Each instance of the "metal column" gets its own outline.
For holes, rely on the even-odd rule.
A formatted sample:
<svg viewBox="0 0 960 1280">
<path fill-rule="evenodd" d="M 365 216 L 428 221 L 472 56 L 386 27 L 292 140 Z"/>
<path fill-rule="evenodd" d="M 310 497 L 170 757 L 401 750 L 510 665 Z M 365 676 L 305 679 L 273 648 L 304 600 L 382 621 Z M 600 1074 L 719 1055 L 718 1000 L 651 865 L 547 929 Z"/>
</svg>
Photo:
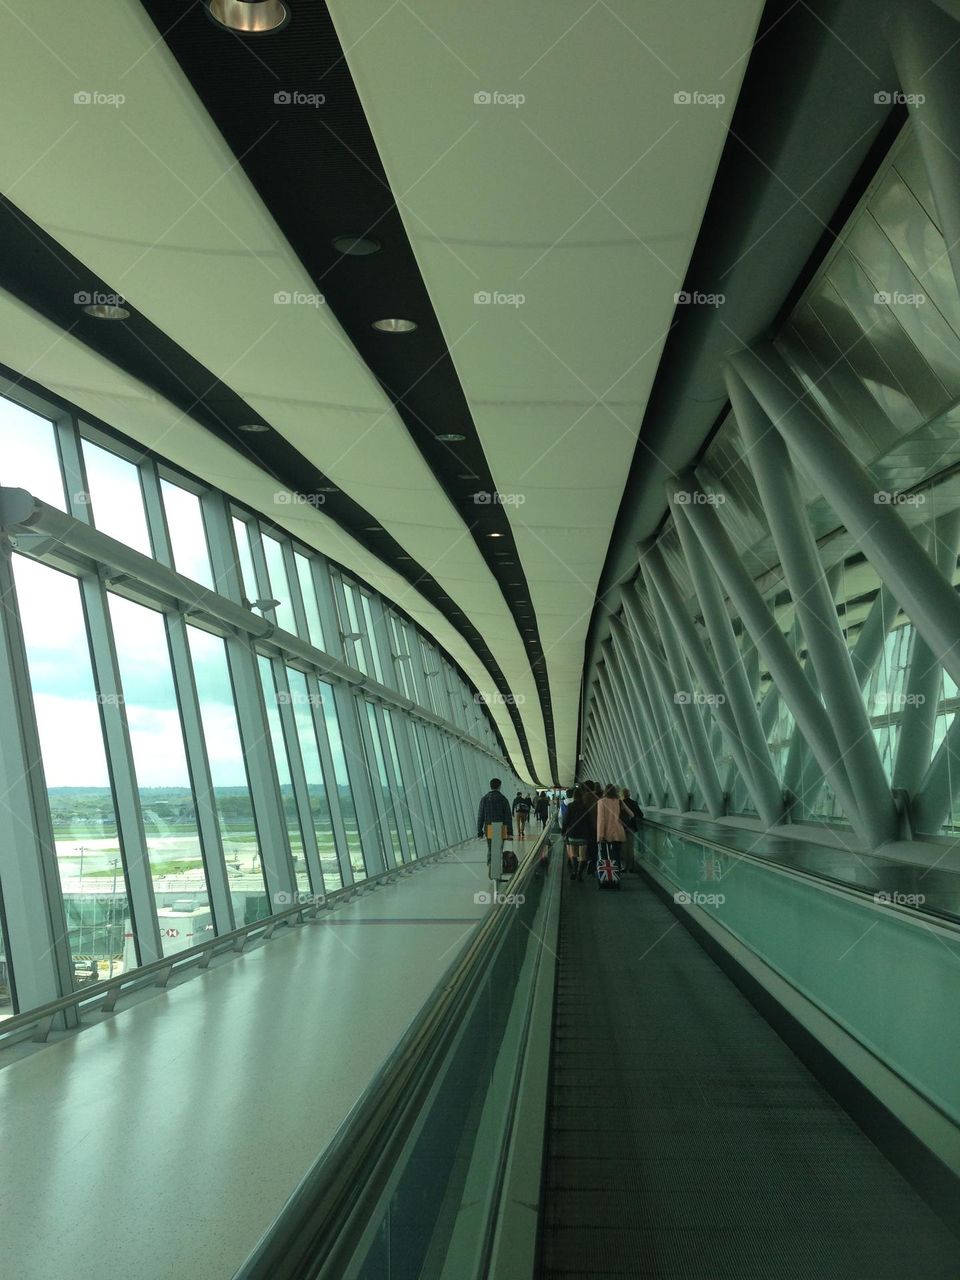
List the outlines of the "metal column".
<svg viewBox="0 0 960 1280">
<path fill-rule="evenodd" d="M 848 449 L 808 407 L 798 380 L 773 347 L 766 344 L 762 349 L 740 352 L 733 359 L 734 365 L 777 428 L 885 582 L 954 681 L 960 684 L 960 599 L 925 552 L 892 503 L 878 500 L 874 482 Z"/>
<path fill-rule="evenodd" d="M 893 785 L 906 791 L 910 797 L 915 796 L 931 759 L 942 678 L 940 662 L 920 635 L 915 629 L 912 639 L 904 701 L 900 714 L 900 724 L 893 776 Z M 937 567 L 951 585 L 957 563 L 957 548 L 960 537 L 960 511 L 956 510 L 934 520 L 930 532 L 931 552 Z"/>
<path fill-rule="evenodd" d="M 732 542 L 713 507 L 708 505 L 705 493 L 700 500 L 692 499 L 682 510 L 758 649 L 825 775 L 829 780 L 855 830 L 869 842 L 872 828 L 863 824 L 840 760 L 840 752 L 828 717 L 753 580 L 740 561 Z M 695 476 L 691 474 L 682 481 L 692 494 L 703 493 Z"/>
<path fill-rule="evenodd" d="M 872 846 L 878 846 L 897 837 L 898 821 L 890 791 L 830 590 L 809 525 L 786 445 L 734 369 L 726 369 L 727 388 L 748 459 L 800 622 L 807 648 L 841 750 L 847 775 Z"/>
<path fill-rule="evenodd" d="M 761 819 L 767 827 L 780 821 L 782 809 L 779 787 L 771 767 L 765 741 L 760 734 L 759 723 L 731 627 L 714 579 L 708 572 L 702 559 L 698 562 L 699 576 L 695 572 L 689 556 L 703 555 L 688 527 L 676 522 L 688 541 L 683 546 L 695 591 L 700 599 L 699 587 L 706 578 L 717 596 L 718 611 L 711 613 L 709 622 L 702 599 L 700 603 L 715 652 L 725 669 L 720 674 L 682 600 L 658 548 L 651 548 L 645 559 L 651 577 L 675 626 L 704 692 L 718 699 L 710 704 L 722 736 Z M 742 725 L 754 733 L 748 747 Z M 734 698 L 740 706 L 740 716 L 735 715 Z"/>
<path fill-rule="evenodd" d="M 703 714 L 678 635 L 659 596 L 645 563 L 641 560 L 641 568 L 647 588 L 650 604 L 661 639 L 667 666 L 673 685 L 673 700 L 685 722 L 692 752 L 691 758 L 708 813 L 715 819 L 724 815 L 726 801 L 704 725 Z"/>
</svg>

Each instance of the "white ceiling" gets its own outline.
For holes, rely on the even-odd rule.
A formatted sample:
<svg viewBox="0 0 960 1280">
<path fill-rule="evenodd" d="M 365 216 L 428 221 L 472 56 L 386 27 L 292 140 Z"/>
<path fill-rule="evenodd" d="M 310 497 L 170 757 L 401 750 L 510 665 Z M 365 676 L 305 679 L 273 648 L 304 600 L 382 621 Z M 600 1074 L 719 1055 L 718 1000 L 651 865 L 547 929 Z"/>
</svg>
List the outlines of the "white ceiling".
<svg viewBox="0 0 960 1280">
<path fill-rule="evenodd" d="M 716 168 L 762 0 L 666 0 L 656 3 L 490 0 L 482 6 L 450 5 L 448 0 L 331 0 L 330 6 L 426 283 L 449 344 L 499 490 L 524 500 L 508 508 L 548 660 L 561 777 L 572 776 L 584 642 L 597 583 L 649 391 Z M 327 308 L 275 305 L 276 291 L 313 293 L 314 287 L 139 5 L 46 0 L 24 19 L 6 22 L 0 61 L 10 126 L 0 140 L 0 191 L 235 391 L 378 520 L 477 624 L 518 701 L 538 778 L 550 780 L 543 721 L 521 634 L 465 523 L 438 486 L 399 418 Z M 155 396 L 6 296 L 0 299 L 0 360 L 51 386 L 129 434 L 270 515 L 396 600 L 436 637 L 486 694 L 517 771 L 526 774 L 514 729 L 481 663 L 460 635 L 417 592 L 318 511 L 274 505 L 275 482 Z M 721 107 L 674 103 L 678 89 L 726 95 Z M 525 294 L 522 306 L 474 304 L 480 290 Z M 473 102 L 481 90 L 525 94 L 522 107 Z M 74 104 L 82 90 L 126 96 L 122 107 Z"/>
<path fill-rule="evenodd" d="M 316 291 L 140 6 L 77 5 L 70 0 L 47 0 L 24 21 L 6 23 L 0 56 L 4 100 L 17 125 L 0 136 L 0 191 L 234 390 L 378 520 L 475 620 L 522 705 L 534 765 L 540 779 L 550 775 L 538 698 L 519 635 L 497 585 L 460 517 L 438 486 L 404 426 L 327 308 L 273 303 L 275 292 Z M 279 486 L 267 476 L 255 505 L 324 549 L 374 585 L 391 580 L 384 592 L 419 620 L 464 668 L 487 698 L 519 774 L 527 775 L 515 731 L 489 676 L 466 642 L 414 589 L 322 516 L 307 510 L 296 520 L 272 499 Z M 157 398 L 128 387 L 110 414 L 74 397 L 123 431 L 198 472 L 203 458 L 209 480 L 251 469 L 167 404 L 166 430 L 144 406 Z M 70 357 L 55 348 L 34 365 L 43 348 L 22 344 L 23 333 L 5 324 L 0 333 L 0 360 L 52 386 L 57 359 L 80 360 L 78 345 L 66 339 Z M 115 396 L 117 375 L 106 362 L 83 361 L 89 395 Z M 121 107 L 74 104 L 79 90 L 126 96 Z"/>
<path fill-rule="evenodd" d="M 762 0 L 595 0 L 550 0 L 488 0 L 482 5 L 451 5 L 448 0 L 329 0 L 330 10 L 435 309 L 447 339 L 499 491 L 524 499 L 507 508 L 538 617 L 549 672 L 561 777 L 572 776 L 585 639 L 600 575 L 646 402 L 706 205 L 760 11 Z M 674 102 L 679 91 L 725 95 L 721 105 Z M 519 305 L 474 302 L 481 291 L 525 296 Z M 474 102 L 482 92 L 525 96 L 522 105 Z"/>
</svg>

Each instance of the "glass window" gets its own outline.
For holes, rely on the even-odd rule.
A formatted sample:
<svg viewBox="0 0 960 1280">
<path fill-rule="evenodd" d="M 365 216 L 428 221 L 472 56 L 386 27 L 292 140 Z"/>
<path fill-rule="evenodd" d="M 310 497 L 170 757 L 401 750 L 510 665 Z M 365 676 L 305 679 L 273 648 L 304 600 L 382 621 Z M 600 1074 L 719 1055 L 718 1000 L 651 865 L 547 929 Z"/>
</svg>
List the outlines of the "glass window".
<svg viewBox="0 0 960 1280">
<path fill-rule="evenodd" d="M 164 956 L 199 944 L 213 928 L 204 860 L 197 826 L 195 802 L 188 768 L 163 616 L 156 611 L 112 593 L 108 597 L 136 777 Z"/>
<path fill-rule="evenodd" d="M 410 858 L 417 858 L 416 845 L 411 819 L 410 800 L 404 781 L 396 741 L 392 715 L 388 708 L 383 708 L 383 714 L 387 744 L 396 784 L 395 789 L 398 810 L 405 827 Z"/>
<path fill-rule="evenodd" d="M 376 678 L 380 684 L 385 684 L 378 646 L 377 637 L 373 622 L 371 607 L 369 597 L 361 591 L 360 596 L 366 633 L 371 650 Z"/>
<path fill-rule="evenodd" d="M 345 636 L 349 634 L 352 638 L 344 641 L 346 660 L 359 669 L 362 673 L 367 674 L 367 669 L 362 640 L 362 630 L 356 597 L 356 590 L 346 579 L 342 579 L 342 584 L 347 613 L 347 625 L 342 628 Z"/>
<path fill-rule="evenodd" d="M 402 845 L 392 789 L 389 781 L 383 746 L 380 736 L 375 707 L 371 702 L 365 702 L 368 723 L 374 751 L 376 770 L 376 780 L 379 784 L 384 812 L 386 816 L 396 862 L 403 862 Z"/>
<path fill-rule="evenodd" d="M 416 701 L 412 678 L 412 674 L 409 669 L 410 664 L 405 646 L 405 639 L 398 619 L 391 612 L 389 616 L 391 632 L 393 637 L 394 654 L 404 696 L 412 701 Z"/>
<path fill-rule="evenodd" d="M 104 747 L 100 710 L 89 653 L 84 611 L 77 579 L 16 554 L 12 560 L 51 815 L 57 863 L 67 923 L 75 986 L 119 974 L 137 964 L 116 815 Z"/>
<path fill-rule="evenodd" d="M 248 601 L 252 604 L 262 596 L 257 584 L 256 574 L 250 544 L 250 527 L 247 522 L 234 517 L 232 522 L 237 549 L 243 589 Z"/>
<path fill-rule="evenodd" d="M 310 808 L 317 840 L 324 881 L 324 890 L 329 893 L 343 885 L 322 764 L 315 728 L 314 709 L 321 702 L 322 694 L 310 694 L 307 676 L 299 670 L 288 668 L 287 674 L 302 758 L 306 776 Z"/>
<path fill-rule="evenodd" d="M 189 625 L 187 634 L 201 714 L 207 756 L 235 919 L 238 926 L 270 915 L 254 812 L 224 639 Z"/>
<path fill-rule="evenodd" d="M 295 614 L 291 600 L 290 587 L 287 578 L 282 543 L 264 532 L 262 541 L 270 582 L 271 595 L 279 602 L 275 607 L 276 620 L 279 627 L 293 634 L 297 633 Z"/>
<path fill-rule="evenodd" d="M 94 523 L 97 529 L 144 554 L 152 556 L 153 552 L 146 519 L 139 470 L 135 465 L 86 439 L 82 439 L 82 450 Z"/>
<path fill-rule="evenodd" d="M 307 639 L 317 648 L 325 650 L 326 648 L 315 585 L 313 578 L 311 562 L 307 557 L 299 553 L 295 553 L 295 560 L 308 629 Z"/>
<path fill-rule="evenodd" d="M 347 838 L 349 857 L 355 880 L 363 879 L 367 875 L 363 857 L 358 820 L 347 767 L 333 687 L 325 681 L 319 681 L 325 722 L 333 765 L 338 798 Z"/>
<path fill-rule="evenodd" d="M 178 572 L 210 589 L 216 589 L 211 568 L 200 499 L 196 495 L 169 481 L 161 479 L 160 484 L 174 565 Z"/>
<path fill-rule="evenodd" d="M 422 820 L 430 838 L 431 851 L 435 851 L 444 843 L 439 822 L 439 798 L 436 792 L 432 766 L 428 766 L 429 757 L 421 737 L 423 726 L 415 722 L 411 722 L 411 738 L 416 754 L 421 793 L 426 797 L 427 809 L 422 814 Z"/>
<path fill-rule="evenodd" d="M 48 420 L 7 399 L 0 397 L 0 485 L 23 488 L 43 501 L 62 510 L 66 510 L 63 481 L 60 466 L 54 424 Z"/>
<path fill-rule="evenodd" d="M 295 869 L 297 889 L 307 894 L 311 889 L 305 858 L 302 833 L 279 709 L 277 692 L 270 660 L 258 654 L 258 664 L 275 760 L 286 827 Z"/>
</svg>

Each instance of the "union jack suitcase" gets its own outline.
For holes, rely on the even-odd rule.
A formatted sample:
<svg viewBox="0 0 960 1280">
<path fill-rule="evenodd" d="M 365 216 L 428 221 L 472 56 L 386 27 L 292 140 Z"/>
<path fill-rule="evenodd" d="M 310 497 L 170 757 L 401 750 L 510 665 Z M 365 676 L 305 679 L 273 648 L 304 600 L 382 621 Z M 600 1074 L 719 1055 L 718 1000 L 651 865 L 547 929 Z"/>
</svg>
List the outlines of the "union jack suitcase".
<svg viewBox="0 0 960 1280">
<path fill-rule="evenodd" d="M 620 890 L 621 866 L 618 858 L 612 856 L 614 851 L 606 843 L 601 843 L 598 849 L 597 866 L 598 888 L 603 889 L 611 889 Z"/>
</svg>

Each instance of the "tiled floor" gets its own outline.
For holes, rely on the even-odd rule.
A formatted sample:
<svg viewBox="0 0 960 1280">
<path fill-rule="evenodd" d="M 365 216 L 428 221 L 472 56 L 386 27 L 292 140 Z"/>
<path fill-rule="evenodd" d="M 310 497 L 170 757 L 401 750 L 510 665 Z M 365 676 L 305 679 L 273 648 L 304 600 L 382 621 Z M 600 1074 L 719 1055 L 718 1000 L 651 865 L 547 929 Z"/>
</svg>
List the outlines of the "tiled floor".
<svg viewBox="0 0 960 1280">
<path fill-rule="evenodd" d="M 476 891 L 487 888 L 484 846 L 478 841 L 400 881 L 377 889 L 288 936 L 279 933 L 268 945 L 0 1070 L 0 1274 L 7 1280 L 102 1280 L 108 1276 L 156 1279 L 226 1280 L 270 1223 L 489 908 L 474 901 Z"/>
</svg>

